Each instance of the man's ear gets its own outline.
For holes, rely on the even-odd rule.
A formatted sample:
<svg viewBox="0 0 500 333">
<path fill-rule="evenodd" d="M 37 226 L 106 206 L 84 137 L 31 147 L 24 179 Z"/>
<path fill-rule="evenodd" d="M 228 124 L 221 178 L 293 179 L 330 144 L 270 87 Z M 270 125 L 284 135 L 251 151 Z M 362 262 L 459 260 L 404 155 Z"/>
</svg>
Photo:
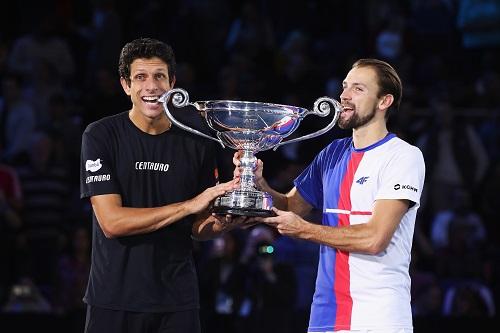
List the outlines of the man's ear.
<svg viewBox="0 0 500 333">
<path fill-rule="evenodd" d="M 383 110 L 387 110 L 392 104 L 394 101 L 394 96 L 391 94 L 386 94 L 380 98 L 378 105 L 379 109 Z"/>
<path fill-rule="evenodd" d="M 175 75 L 171 81 L 170 86 L 171 89 L 174 88 L 176 81 L 176 77 Z"/>
<path fill-rule="evenodd" d="M 128 83 L 124 78 L 120 78 L 120 82 L 123 89 L 125 93 L 129 96 L 130 96 L 130 87 Z"/>
</svg>

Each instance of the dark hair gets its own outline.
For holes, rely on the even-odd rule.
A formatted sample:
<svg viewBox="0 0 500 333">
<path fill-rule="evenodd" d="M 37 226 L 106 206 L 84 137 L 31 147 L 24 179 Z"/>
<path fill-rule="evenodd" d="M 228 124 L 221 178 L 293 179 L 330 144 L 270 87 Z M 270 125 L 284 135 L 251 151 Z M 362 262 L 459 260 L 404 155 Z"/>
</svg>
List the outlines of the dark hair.
<svg viewBox="0 0 500 333">
<path fill-rule="evenodd" d="M 402 84 L 401 80 L 396 71 L 391 65 L 386 62 L 376 59 L 360 59 L 353 64 L 351 68 L 360 67 L 370 67 L 375 71 L 377 75 L 378 83 L 379 88 L 378 97 L 382 97 L 383 95 L 390 94 L 394 96 L 394 102 L 388 110 L 386 114 L 386 118 L 388 117 L 389 113 L 392 109 L 398 110 L 401 102 L 402 96 Z"/>
<path fill-rule="evenodd" d="M 175 76 L 176 65 L 175 56 L 172 48 L 167 44 L 158 40 L 150 38 L 139 38 L 127 43 L 121 50 L 118 69 L 120 78 L 125 79 L 129 85 L 131 80 L 130 75 L 130 67 L 133 61 L 137 59 L 150 59 L 157 56 L 167 64 L 168 69 L 169 80 L 171 84 Z"/>
</svg>

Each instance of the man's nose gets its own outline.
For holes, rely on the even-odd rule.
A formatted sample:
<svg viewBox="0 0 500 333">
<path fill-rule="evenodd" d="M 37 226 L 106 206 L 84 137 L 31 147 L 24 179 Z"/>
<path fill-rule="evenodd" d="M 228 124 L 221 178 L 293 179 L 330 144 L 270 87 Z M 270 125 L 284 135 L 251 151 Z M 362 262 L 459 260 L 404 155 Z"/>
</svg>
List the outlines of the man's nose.
<svg viewBox="0 0 500 333">
<path fill-rule="evenodd" d="M 153 91 L 158 89 L 158 81 L 153 78 L 147 78 L 145 82 L 145 88 L 148 90 Z"/>
<path fill-rule="evenodd" d="M 350 99 L 350 94 L 348 90 L 349 89 L 343 89 L 342 94 L 341 92 L 340 99 L 342 100 L 346 100 Z"/>
</svg>

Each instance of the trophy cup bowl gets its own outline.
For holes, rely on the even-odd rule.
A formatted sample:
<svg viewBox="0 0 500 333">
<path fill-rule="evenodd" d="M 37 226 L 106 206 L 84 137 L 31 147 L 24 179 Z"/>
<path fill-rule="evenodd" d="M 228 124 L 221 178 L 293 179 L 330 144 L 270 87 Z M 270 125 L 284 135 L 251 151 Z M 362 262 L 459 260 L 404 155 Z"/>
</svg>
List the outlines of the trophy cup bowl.
<svg viewBox="0 0 500 333">
<path fill-rule="evenodd" d="M 211 211 L 217 214 L 267 217 L 272 215 L 272 198 L 269 193 L 258 190 L 255 185 L 254 171 L 257 161 L 255 154 L 260 151 L 271 149 L 275 150 L 282 145 L 315 137 L 327 132 L 335 125 L 341 111 L 340 102 L 328 97 L 322 97 L 316 100 L 312 111 L 307 109 L 293 106 L 259 102 L 220 100 L 190 102 L 188 93 L 184 89 L 175 88 L 162 95 L 159 100 L 163 104 L 166 115 L 173 124 L 191 133 L 219 142 L 223 146 L 242 151 L 240 158 L 240 188 L 226 193 L 215 200 Z M 169 100 L 175 108 L 181 108 L 189 105 L 195 108 L 215 133 L 216 137 L 205 134 L 178 121 L 172 114 L 168 108 Z M 283 141 L 297 129 L 302 119 L 309 114 L 313 114 L 323 117 L 327 116 L 333 108 L 335 114 L 329 124 L 322 129 L 313 133 L 289 140 Z"/>
</svg>

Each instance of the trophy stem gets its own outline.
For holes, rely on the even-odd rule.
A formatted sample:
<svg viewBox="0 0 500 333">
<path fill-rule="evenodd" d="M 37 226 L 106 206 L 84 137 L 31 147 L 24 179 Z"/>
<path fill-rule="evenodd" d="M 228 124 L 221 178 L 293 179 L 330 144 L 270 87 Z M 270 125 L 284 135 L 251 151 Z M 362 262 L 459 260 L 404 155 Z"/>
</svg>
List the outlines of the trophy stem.
<svg viewBox="0 0 500 333">
<path fill-rule="evenodd" d="M 253 150 L 244 149 L 241 157 L 240 158 L 240 177 L 241 181 L 240 188 L 241 190 L 250 191 L 256 191 L 254 170 L 255 170 L 257 162 L 257 158 L 256 158 Z"/>
<path fill-rule="evenodd" d="M 255 150 L 251 147 L 243 148 L 240 158 L 240 188 L 226 193 L 215 200 L 212 210 L 214 214 L 229 215 L 254 216 L 267 217 L 272 215 L 272 196 L 268 193 L 257 190 L 255 186 L 255 178 L 254 171 L 257 164 L 257 159 L 255 156 Z"/>
</svg>

